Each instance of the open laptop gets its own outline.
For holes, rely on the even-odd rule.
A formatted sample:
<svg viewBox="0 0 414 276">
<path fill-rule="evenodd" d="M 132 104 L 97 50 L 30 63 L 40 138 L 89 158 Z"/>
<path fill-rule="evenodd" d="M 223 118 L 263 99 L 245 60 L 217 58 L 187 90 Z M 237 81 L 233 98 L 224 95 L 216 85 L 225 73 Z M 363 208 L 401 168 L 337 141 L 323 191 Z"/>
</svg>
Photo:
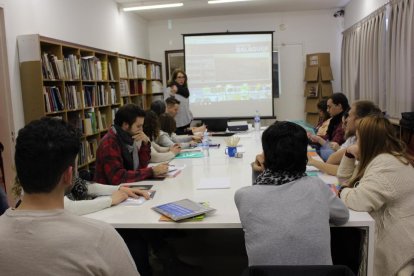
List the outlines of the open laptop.
<svg viewBox="0 0 414 276">
<path fill-rule="evenodd" d="M 165 204 L 153 207 L 152 209 L 170 218 L 175 221 L 177 221 L 207 213 L 215 211 L 215 209 L 205 206 L 201 204 L 188 199 L 181 200 Z"/>
</svg>

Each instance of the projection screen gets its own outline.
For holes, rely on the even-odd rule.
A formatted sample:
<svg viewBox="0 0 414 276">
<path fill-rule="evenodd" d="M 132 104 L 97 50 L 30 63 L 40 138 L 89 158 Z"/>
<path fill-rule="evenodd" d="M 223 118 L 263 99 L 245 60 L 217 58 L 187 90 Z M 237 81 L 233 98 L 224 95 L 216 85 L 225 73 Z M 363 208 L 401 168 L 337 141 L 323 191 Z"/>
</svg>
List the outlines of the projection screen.
<svg viewBox="0 0 414 276">
<path fill-rule="evenodd" d="M 257 109 L 262 117 L 274 117 L 272 90 L 272 44 L 273 32 L 255 32 L 253 33 L 222 33 L 200 34 L 184 34 L 185 69 L 188 77 L 188 85 L 190 92 L 190 108 L 195 118 L 253 118 Z"/>
</svg>

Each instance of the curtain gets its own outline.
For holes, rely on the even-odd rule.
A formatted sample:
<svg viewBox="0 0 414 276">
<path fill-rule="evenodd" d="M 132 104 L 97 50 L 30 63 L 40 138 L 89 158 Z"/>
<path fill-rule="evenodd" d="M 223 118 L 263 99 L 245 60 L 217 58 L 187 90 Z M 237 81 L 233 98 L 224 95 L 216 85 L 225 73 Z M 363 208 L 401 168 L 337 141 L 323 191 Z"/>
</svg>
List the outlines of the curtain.
<svg viewBox="0 0 414 276">
<path fill-rule="evenodd" d="M 414 99 L 413 95 L 414 81 L 414 62 L 413 58 L 414 38 L 413 34 L 414 30 L 413 26 L 414 6 L 413 1 L 407 0 L 402 0 L 398 1 L 392 1 L 390 9 L 390 14 L 388 22 L 388 34 L 389 44 L 387 54 L 389 68 L 386 72 L 386 109 L 388 114 L 392 117 L 400 117 L 400 112 L 414 111 Z"/>
<path fill-rule="evenodd" d="M 341 73 L 343 93 L 347 95 L 350 102 L 360 99 L 371 100 L 392 117 L 400 117 L 401 112 L 414 111 L 414 50 L 414 0 L 392 0 L 389 4 L 382 7 L 343 33 Z"/>
<path fill-rule="evenodd" d="M 341 58 L 341 69 L 342 91 L 347 96 L 349 101 L 352 102 L 359 98 L 359 79 L 358 81 L 359 73 L 359 42 L 360 36 L 359 32 L 361 28 L 357 27 L 344 33 L 342 45 Z"/>
</svg>

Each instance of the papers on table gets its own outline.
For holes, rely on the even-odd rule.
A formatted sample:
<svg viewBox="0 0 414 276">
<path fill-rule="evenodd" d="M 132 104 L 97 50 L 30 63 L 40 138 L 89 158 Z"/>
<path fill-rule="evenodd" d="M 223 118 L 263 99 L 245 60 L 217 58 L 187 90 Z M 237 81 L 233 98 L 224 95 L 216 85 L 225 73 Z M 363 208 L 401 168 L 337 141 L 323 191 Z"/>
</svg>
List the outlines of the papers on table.
<svg viewBox="0 0 414 276">
<path fill-rule="evenodd" d="M 307 172 L 312 172 L 319 171 L 319 169 L 313 166 L 308 166 L 307 164 L 306 169 Z"/>
<path fill-rule="evenodd" d="M 224 178 L 202 178 L 198 184 L 197 189 L 225 189 L 230 188 L 230 178 L 226 178 L 222 177 Z"/>
<path fill-rule="evenodd" d="M 186 166 L 185 164 L 180 166 L 176 165 L 169 165 L 169 169 L 167 174 L 165 175 L 168 177 L 174 177 L 180 173 Z"/>
<path fill-rule="evenodd" d="M 129 198 L 119 204 L 121 206 L 137 206 L 141 205 L 146 201 L 147 201 L 144 197 L 140 197 L 138 198 Z"/>
</svg>

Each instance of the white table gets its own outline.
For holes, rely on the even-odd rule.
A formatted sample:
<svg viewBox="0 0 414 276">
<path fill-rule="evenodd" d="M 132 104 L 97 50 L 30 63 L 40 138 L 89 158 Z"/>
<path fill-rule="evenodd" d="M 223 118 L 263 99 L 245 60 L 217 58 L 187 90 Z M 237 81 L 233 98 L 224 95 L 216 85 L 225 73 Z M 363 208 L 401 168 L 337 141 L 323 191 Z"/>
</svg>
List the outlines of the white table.
<svg viewBox="0 0 414 276">
<path fill-rule="evenodd" d="M 117 228 L 156 229 L 206 229 L 241 228 L 241 224 L 234 200 L 234 192 L 241 187 L 252 185 L 252 177 L 250 164 L 255 158 L 256 154 L 262 151 L 259 133 L 252 132 L 239 135 L 241 138 L 239 143 L 245 151 L 243 158 L 230 158 L 224 154 L 225 147 L 224 138 L 220 137 L 212 137 L 212 143 L 221 143 L 220 148 L 210 148 L 210 156 L 206 158 L 182 159 L 176 159 L 170 162 L 176 165 L 187 165 L 175 178 L 168 178 L 163 181 L 142 181 L 138 184 L 154 185 L 152 189 L 157 191 L 154 198 L 139 206 L 116 206 L 100 211 L 85 216 L 106 222 Z M 160 215 L 151 209 L 151 207 L 177 200 L 188 198 L 198 202 L 209 202 L 210 206 L 218 210 L 215 213 L 207 216 L 201 221 L 179 223 L 171 222 L 159 222 Z M 358 227 L 368 229 L 368 240 L 367 275 L 373 275 L 374 221 L 368 213 L 350 211 L 350 219 L 343 227 Z M 228 178 L 232 186 L 228 189 L 200 190 L 196 188 L 202 178 Z"/>
</svg>

